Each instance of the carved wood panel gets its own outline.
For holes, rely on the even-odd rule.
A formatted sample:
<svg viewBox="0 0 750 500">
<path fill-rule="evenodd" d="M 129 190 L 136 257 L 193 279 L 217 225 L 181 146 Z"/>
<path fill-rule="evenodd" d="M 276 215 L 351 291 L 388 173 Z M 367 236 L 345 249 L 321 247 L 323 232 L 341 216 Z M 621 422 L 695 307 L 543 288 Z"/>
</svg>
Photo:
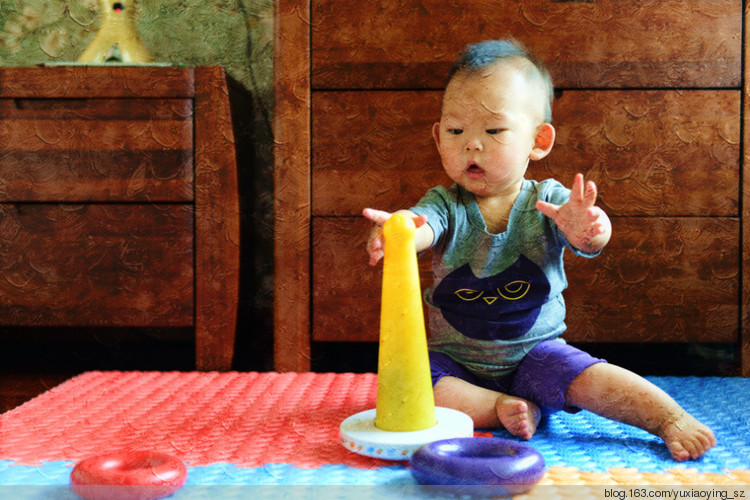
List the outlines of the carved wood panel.
<svg viewBox="0 0 750 500">
<path fill-rule="evenodd" d="M 294 1 L 281 0 L 275 3 L 276 22 L 274 60 L 274 187 L 274 366 L 279 371 L 304 371 L 310 368 L 310 217 L 311 213 L 310 192 L 310 64 L 309 42 L 310 0 Z"/>
<path fill-rule="evenodd" d="M 738 297 L 740 282 L 740 224 L 738 218 L 668 217 L 619 217 L 613 219 L 613 238 L 600 256 L 593 259 L 578 258 L 568 253 L 565 263 L 570 288 L 564 293 L 568 309 L 567 322 L 569 327 L 568 340 L 605 342 L 736 342 L 739 337 L 738 315 L 739 311 Z"/>
<path fill-rule="evenodd" d="M 191 205 L 154 205 L 92 204 L 66 205 L 37 203 L 33 204 L 0 204 L 0 324 L 23 326 L 192 326 L 194 294 L 184 292 L 193 288 L 193 210 Z"/>
<path fill-rule="evenodd" d="M 575 172 L 582 171 L 600 186 L 600 202 L 615 219 L 615 236 L 602 257 L 589 261 L 570 258 L 568 304 L 586 316 L 570 313 L 571 335 L 590 341 L 738 341 L 741 302 L 747 308 L 748 272 L 739 290 L 740 237 L 748 241 L 746 226 L 740 223 L 742 176 L 740 124 L 743 75 L 743 3 L 738 0 L 636 0 L 556 1 L 506 0 L 502 2 L 417 0 L 393 2 L 326 0 L 280 1 L 277 10 L 280 29 L 277 33 L 277 105 L 282 111 L 277 120 L 277 200 L 276 365 L 279 369 L 309 369 L 309 340 L 377 340 L 377 314 L 369 309 L 379 293 L 379 271 L 368 268 L 364 248 L 368 225 L 358 214 L 367 205 L 390 210 L 412 205 L 429 186 L 449 182 L 441 170 L 429 129 L 438 116 L 440 93 L 451 63 L 466 44 L 492 38 L 516 37 L 551 68 L 556 88 L 564 90 L 554 107 L 557 145 L 547 160 L 531 165 L 530 178 L 556 177 L 567 185 Z M 750 373 L 747 334 L 742 334 L 744 374 Z M 608 293 L 581 292 L 594 278 Z"/>
<path fill-rule="evenodd" d="M 560 88 L 593 88 L 672 87 L 680 88 L 738 87 L 741 80 L 741 62 L 742 2 L 738 0 L 665 0 L 653 1 L 625 0 L 569 1 L 508 0 L 500 2 L 488 0 L 408 0 L 396 2 L 332 0 L 317 0 L 312 3 L 312 86 L 319 89 L 427 88 L 441 89 L 452 61 L 466 44 L 488 39 L 513 37 L 522 42 L 550 67 L 556 86 Z"/>
<path fill-rule="evenodd" d="M 739 208 L 740 92 L 735 90 L 715 91 L 633 91 L 566 91 L 555 103 L 553 111 L 557 134 L 555 147 L 545 161 L 529 164 L 528 177 L 538 179 L 553 177 L 570 186 L 576 172 L 582 172 L 600 188 L 599 204 L 611 215 L 700 216 L 737 216 Z M 431 134 L 432 124 L 439 118 L 440 92 L 422 91 L 388 92 L 316 92 L 313 97 L 313 128 L 312 171 L 313 215 L 359 215 L 366 204 L 389 211 L 413 205 L 432 185 L 451 183 L 444 173 Z"/>
<path fill-rule="evenodd" d="M 35 99 L 0 99 L 0 201 L 103 201 L 114 200 L 191 201 L 193 197 L 193 122 L 192 99 Z"/>
<path fill-rule="evenodd" d="M 237 179 L 238 157 L 227 76 L 221 67 L 181 67 L 58 66 L 25 68 L 0 68 L 0 226 L 0 323 L 14 325 L 194 326 L 196 335 L 196 368 L 202 370 L 227 370 L 232 367 L 239 285 L 239 203 Z"/>
<path fill-rule="evenodd" d="M 0 77 L 0 97 L 23 98 L 39 98 L 45 96 L 70 99 L 113 98 L 192 98 L 194 94 L 194 68 L 182 67 L 161 67 L 157 68 L 145 66 L 112 67 L 103 65 L 83 66 L 74 65 L 68 66 L 34 67 L 4 67 Z"/>
<path fill-rule="evenodd" d="M 691 90 L 675 91 L 624 90 L 610 91 L 565 92 L 555 103 L 557 134 L 555 146 L 549 156 L 529 169 L 532 178 L 553 177 L 569 185 L 576 172 L 583 172 L 598 185 L 600 193 L 598 203 L 611 215 L 656 216 L 737 216 L 739 212 L 740 150 L 740 92 L 736 90 L 710 91 Z"/>
</svg>

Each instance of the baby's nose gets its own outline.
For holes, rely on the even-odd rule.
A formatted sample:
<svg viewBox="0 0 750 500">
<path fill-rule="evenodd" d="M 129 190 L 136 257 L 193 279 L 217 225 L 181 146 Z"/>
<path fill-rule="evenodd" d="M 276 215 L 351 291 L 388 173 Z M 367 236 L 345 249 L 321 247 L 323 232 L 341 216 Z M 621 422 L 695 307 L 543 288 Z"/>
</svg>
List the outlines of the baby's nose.
<svg viewBox="0 0 750 500">
<path fill-rule="evenodd" d="M 472 138 L 467 141 L 466 146 L 466 150 L 469 151 L 481 151 L 483 148 L 482 144 L 480 140 L 476 138 Z"/>
</svg>

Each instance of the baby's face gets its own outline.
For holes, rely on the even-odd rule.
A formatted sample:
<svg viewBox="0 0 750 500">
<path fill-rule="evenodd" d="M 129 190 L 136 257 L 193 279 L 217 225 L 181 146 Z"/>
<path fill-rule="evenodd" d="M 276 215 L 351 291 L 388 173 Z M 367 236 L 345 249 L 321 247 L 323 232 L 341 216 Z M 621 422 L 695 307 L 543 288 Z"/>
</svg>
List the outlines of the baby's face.
<svg viewBox="0 0 750 500">
<path fill-rule="evenodd" d="M 456 75 L 447 86 L 444 95 L 440 122 L 435 124 L 433 132 L 445 170 L 451 179 L 479 197 L 490 197 L 517 192 L 526 170 L 535 145 L 537 130 L 543 121 L 544 97 L 536 85 L 531 84 L 513 63 L 506 62 L 493 65 L 480 73 Z"/>
</svg>

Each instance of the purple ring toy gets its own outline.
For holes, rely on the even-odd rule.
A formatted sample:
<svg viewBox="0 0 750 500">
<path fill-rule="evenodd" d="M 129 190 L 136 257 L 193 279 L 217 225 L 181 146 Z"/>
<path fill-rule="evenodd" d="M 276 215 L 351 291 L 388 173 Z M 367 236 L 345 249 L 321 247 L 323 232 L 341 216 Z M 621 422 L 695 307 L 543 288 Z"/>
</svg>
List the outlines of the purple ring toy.
<svg viewBox="0 0 750 500">
<path fill-rule="evenodd" d="M 423 446 L 414 453 L 410 462 L 410 469 L 417 482 L 422 485 L 440 485 L 464 494 L 516 495 L 530 490 L 544 476 L 545 462 L 540 453 L 531 446 L 511 440 L 495 438 L 453 438 L 434 442 Z"/>
</svg>

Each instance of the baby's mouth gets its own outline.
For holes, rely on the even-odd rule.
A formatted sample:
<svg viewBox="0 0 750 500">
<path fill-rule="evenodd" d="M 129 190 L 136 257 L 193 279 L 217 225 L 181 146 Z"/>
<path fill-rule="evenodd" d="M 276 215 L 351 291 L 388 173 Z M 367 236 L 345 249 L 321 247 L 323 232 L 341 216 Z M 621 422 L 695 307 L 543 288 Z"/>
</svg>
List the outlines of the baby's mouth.
<svg viewBox="0 0 750 500">
<path fill-rule="evenodd" d="M 483 176 L 484 172 L 484 170 L 478 165 L 474 163 L 470 164 L 469 164 L 466 170 L 467 175 L 471 178 L 477 178 Z"/>
</svg>

